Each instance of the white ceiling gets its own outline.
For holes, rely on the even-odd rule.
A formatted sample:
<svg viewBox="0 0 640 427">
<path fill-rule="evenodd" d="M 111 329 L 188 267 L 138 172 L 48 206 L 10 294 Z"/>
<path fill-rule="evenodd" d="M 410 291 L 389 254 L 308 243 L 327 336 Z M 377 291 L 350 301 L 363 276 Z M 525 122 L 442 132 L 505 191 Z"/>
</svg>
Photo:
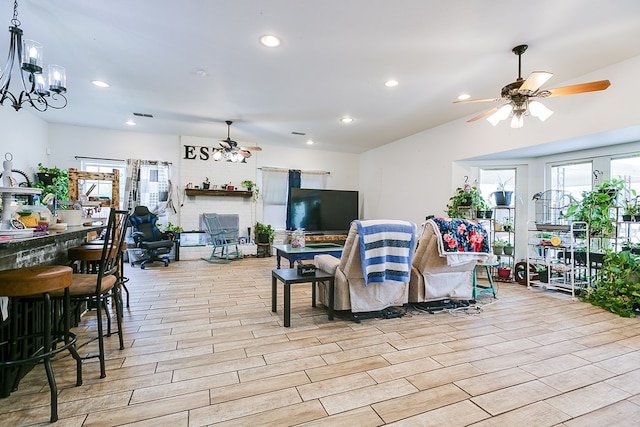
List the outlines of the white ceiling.
<svg viewBox="0 0 640 427">
<path fill-rule="evenodd" d="M 517 58 L 510 50 L 519 43 L 530 45 L 523 57 L 523 77 L 535 70 L 553 71 L 554 77 L 543 87 L 553 87 L 598 69 L 640 55 L 640 0 L 548 0 L 526 1 L 500 0 L 172 0 L 21 0 L 18 10 L 25 36 L 44 44 L 44 62 L 66 66 L 69 105 L 65 109 L 37 114 L 49 122 L 134 131 L 219 138 L 226 137 L 225 119 L 234 121 L 230 136 L 244 145 L 264 144 L 303 147 L 308 137 L 316 141 L 315 148 L 358 153 L 459 118 L 470 118 L 493 104 L 452 105 L 458 94 L 468 92 L 475 98 L 498 97 L 501 87 L 517 78 Z M 259 44 L 258 38 L 267 32 L 281 37 L 281 47 L 268 49 Z M 0 0 L 0 21 L 10 25 L 14 1 Z M 135 112 L 150 114 L 155 118 L 135 118 L 138 125 L 132 128 L 123 123 Z M 112 84 L 108 90 L 94 87 L 89 82 L 99 78 Z M 392 77 L 400 82 L 396 88 L 386 88 L 383 83 Z M 344 114 L 356 118 L 349 126 L 338 121 Z M 596 102 L 598 93 L 585 95 L 585 102 Z M 206 70 L 206 77 L 198 76 L 197 70 Z M 307 136 L 291 135 L 303 131 Z"/>
</svg>

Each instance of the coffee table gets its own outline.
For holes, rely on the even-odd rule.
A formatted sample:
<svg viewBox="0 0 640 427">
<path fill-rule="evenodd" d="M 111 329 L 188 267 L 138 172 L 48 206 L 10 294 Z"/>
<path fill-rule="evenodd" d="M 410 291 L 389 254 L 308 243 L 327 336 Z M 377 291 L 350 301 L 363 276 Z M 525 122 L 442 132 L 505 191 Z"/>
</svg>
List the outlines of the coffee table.
<svg viewBox="0 0 640 427">
<path fill-rule="evenodd" d="M 276 269 L 272 270 L 272 312 L 277 312 L 277 281 L 283 282 L 284 286 L 284 327 L 290 327 L 290 288 L 292 284 L 308 283 L 312 283 L 312 307 L 316 307 L 316 286 L 317 282 L 329 282 L 329 293 L 328 316 L 328 320 L 333 320 L 334 316 L 334 276 L 324 271 L 317 269 L 314 275 L 302 276 L 298 275 L 297 269 Z"/>
<path fill-rule="evenodd" d="M 301 260 L 308 260 L 312 259 L 319 254 L 328 254 L 340 258 L 343 250 L 343 246 L 335 243 L 309 243 L 301 248 L 293 248 L 290 244 L 284 245 L 272 245 L 276 250 L 276 256 L 277 268 L 281 269 L 281 258 L 283 257 L 289 260 L 289 267 L 293 268 L 295 262 Z"/>
</svg>

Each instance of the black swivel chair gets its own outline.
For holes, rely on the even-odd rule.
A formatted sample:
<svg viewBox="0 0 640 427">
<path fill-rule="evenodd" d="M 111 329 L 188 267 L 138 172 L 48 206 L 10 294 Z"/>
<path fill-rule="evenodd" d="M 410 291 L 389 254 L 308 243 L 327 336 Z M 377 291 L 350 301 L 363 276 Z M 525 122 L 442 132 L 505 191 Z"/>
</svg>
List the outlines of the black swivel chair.
<svg viewBox="0 0 640 427">
<path fill-rule="evenodd" d="M 140 264 L 141 269 L 144 269 L 147 263 L 151 263 L 156 260 L 163 261 L 165 268 L 169 263 L 168 255 L 174 245 L 172 233 L 167 233 L 160 231 L 156 225 L 157 216 L 149 211 L 146 206 L 137 206 L 129 218 L 130 223 L 132 226 L 132 236 L 137 248 L 144 250 L 143 256 L 139 259 L 131 262 L 132 267 L 136 263 Z"/>
</svg>

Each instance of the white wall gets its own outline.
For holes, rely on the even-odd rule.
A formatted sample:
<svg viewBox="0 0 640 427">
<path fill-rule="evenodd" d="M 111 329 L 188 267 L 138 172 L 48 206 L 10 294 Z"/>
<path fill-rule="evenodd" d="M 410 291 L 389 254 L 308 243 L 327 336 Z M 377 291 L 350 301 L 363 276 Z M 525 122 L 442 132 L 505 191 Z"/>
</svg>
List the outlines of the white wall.
<svg viewBox="0 0 640 427">
<path fill-rule="evenodd" d="M 61 168 L 80 167 L 80 160 L 76 160 L 74 156 L 122 159 L 133 158 L 166 161 L 173 163 L 173 181 L 179 190 L 176 205 L 180 211 L 177 215 L 170 215 L 168 220 L 189 230 L 199 229 L 198 218 L 202 212 L 231 213 L 241 213 L 241 231 L 261 220 L 260 200 L 257 205 L 249 199 L 237 197 L 185 197 L 184 188 L 189 181 L 199 186 L 207 176 L 212 184 L 221 184 L 231 182 L 235 185 L 246 179 L 257 182 L 260 187 L 258 168 L 266 166 L 307 170 L 325 170 L 330 172 L 327 188 L 336 189 L 358 190 L 359 164 L 357 155 L 297 148 L 284 148 L 280 146 L 261 144 L 263 151 L 257 152 L 244 164 L 184 159 L 184 145 L 218 146 L 218 139 L 132 132 L 53 124 L 47 125 L 43 122 L 43 132 L 36 139 L 44 141 L 42 151 L 50 146 L 51 154 L 43 157 L 43 163 L 50 167 L 56 166 Z"/>
<path fill-rule="evenodd" d="M 200 187 L 206 177 L 212 185 L 231 184 L 237 187 L 244 180 L 252 180 L 261 188 L 259 168 L 264 166 L 288 169 L 315 170 L 324 170 L 330 172 L 327 179 L 327 189 L 358 190 L 358 155 L 296 148 L 285 148 L 273 145 L 261 144 L 262 151 L 257 151 L 243 163 L 235 163 L 223 161 L 216 162 L 210 158 L 206 161 L 198 157 L 196 149 L 196 159 L 186 158 L 185 145 L 201 147 L 218 147 L 218 139 L 183 136 L 181 140 L 181 189 L 189 182 Z M 247 228 L 262 220 L 261 209 L 261 197 L 257 203 L 248 198 L 221 196 L 184 196 L 184 191 L 181 190 L 181 224 L 187 230 L 198 229 L 199 214 L 206 212 L 224 214 L 240 214 L 240 235 L 247 235 Z"/>
<path fill-rule="evenodd" d="M 47 135 L 48 127 L 47 123 L 38 116 L 42 113 L 30 112 L 27 107 L 17 112 L 12 108 L 6 105 L 0 108 L 0 129 L 2 129 L 2 135 L 0 138 L 0 157 L 4 162 L 6 153 L 11 153 L 13 157 L 13 169 L 21 170 L 29 175 L 31 180 L 37 171 L 38 162 L 47 165 L 48 161 L 47 151 L 48 145 L 47 143 L 48 139 Z"/>
<path fill-rule="evenodd" d="M 386 217 L 407 219 L 420 224 L 428 214 L 442 214 L 446 204 L 454 189 L 463 184 L 465 175 L 471 175 L 471 166 L 458 162 L 467 158 L 557 141 L 560 145 L 563 140 L 638 125 L 640 121 L 635 98 L 628 95 L 640 93 L 640 82 L 637 78 L 637 72 L 640 68 L 640 56 L 568 82 L 553 82 L 559 86 L 609 78 L 612 85 L 607 91 L 554 98 L 549 98 L 544 102 L 556 113 L 543 124 L 538 119 L 527 117 L 523 129 L 512 129 L 504 122 L 494 127 L 484 120 L 468 124 L 465 118 L 430 129 L 365 153 L 360 157 L 360 174 L 361 190 L 365 197 L 363 211 L 365 217 L 378 218 Z M 476 105 L 469 110 L 469 117 L 482 110 Z M 533 177 L 542 179 L 543 173 L 539 170 L 531 172 Z M 529 187 L 539 188 L 539 181 L 528 182 Z M 525 165 L 531 160 L 524 160 Z"/>
</svg>

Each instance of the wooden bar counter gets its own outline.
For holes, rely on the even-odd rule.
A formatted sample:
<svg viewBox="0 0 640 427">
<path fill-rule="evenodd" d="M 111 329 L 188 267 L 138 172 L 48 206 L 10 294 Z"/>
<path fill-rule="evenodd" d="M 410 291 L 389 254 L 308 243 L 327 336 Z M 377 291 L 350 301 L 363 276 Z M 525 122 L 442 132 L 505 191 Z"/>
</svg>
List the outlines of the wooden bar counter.
<svg viewBox="0 0 640 427">
<path fill-rule="evenodd" d="M 69 227 L 64 231 L 51 231 L 44 235 L 40 235 L 32 237 L 0 241 L 0 270 L 42 265 L 68 265 L 67 252 L 68 248 L 80 245 L 86 242 L 89 236 L 98 234 L 103 225 Z M 40 311 L 32 304 L 41 304 L 25 300 L 20 302 L 18 325 L 11 326 L 9 321 L 0 319 L 0 342 L 4 342 L 9 334 L 8 327 L 16 327 L 20 330 L 24 330 L 30 333 L 40 333 L 41 322 L 37 315 Z M 0 369 L 0 398 L 8 396 L 14 383 L 9 382 L 8 378 L 14 378 L 4 370 L 17 368 Z M 3 346 L 0 350 L 0 361 L 8 360 L 10 348 Z M 43 344 L 39 340 L 35 340 L 26 346 L 26 352 L 36 349 Z M 27 368 L 22 374 L 26 374 Z"/>
<path fill-rule="evenodd" d="M 98 233 L 103 227 L 103 225 L 92 225 L 90 226 L 81 226 L 69 227 L 64 231 L 49 231 L 47 235 L 2 241 L 0 241 L 0 270 L 37 265 L 50 265 L 54 264 L 65 265 L 68 263 L 67 258 L 67 249 L 87 242 L 88 236 Z"/>
</svg>

